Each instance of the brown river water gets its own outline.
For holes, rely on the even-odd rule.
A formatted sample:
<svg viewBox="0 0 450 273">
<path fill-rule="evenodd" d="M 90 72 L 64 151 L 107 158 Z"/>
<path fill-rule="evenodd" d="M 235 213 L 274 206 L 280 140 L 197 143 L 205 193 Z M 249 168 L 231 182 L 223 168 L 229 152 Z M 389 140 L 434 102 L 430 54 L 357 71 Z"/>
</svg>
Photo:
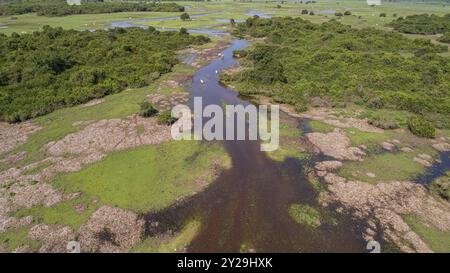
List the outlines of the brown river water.
<svg viewBox="0 0 450 273">
<path fill-rule="evenodd" d="M 314 160 L 302 161 L 295 159 L 288 159 L 283 162 L 276 162 L 267 157 L 265 153 L 260 151 L 260 142 L 247 140 L 245 141 L 223 141 L 224 146 L 232 159 L 232 168 L 226 171 L 204 191 L 159 212 L 146 215 L 146 236 L 158 236 L 168 231 L 178 232 L 187 221 L 194 218 L 201 221 L 200 231 L 187 248 L 187 252 L 240 252 L 242 244 L 258 252 L 367 252 L 366 243 L 362 240 L 360 230 L 364 227 L 364 223 L 357 223 L 344 216 L 334 215 L 338 220 L 338 224 L 334 225 L 325 223 L 315 229 L 296 223 L 288 214 L 289 204 L 299 203 L 317 206 L 317 193 L 311 186 L 304 174 L 305 167 L 310 166 Z M 190 90 L 190 106 L 194 96 L 201 96 L 204 105 L 213 104 L 238 104 L 247 105 L 251 103 L 238 96 L 237 92 L 221 85 L 217 73 L 236 64 L 236 60 L 232 56 L 232 51 L 244 48 L 249 44 L 244 40 L 234 40 L 228 48 L 222 52 L 224 58 L 219 58 L 199 70 L 194 76 Z M 307 124 L 303 123 L 302 128 L 307 130 Z"/>
</svg>

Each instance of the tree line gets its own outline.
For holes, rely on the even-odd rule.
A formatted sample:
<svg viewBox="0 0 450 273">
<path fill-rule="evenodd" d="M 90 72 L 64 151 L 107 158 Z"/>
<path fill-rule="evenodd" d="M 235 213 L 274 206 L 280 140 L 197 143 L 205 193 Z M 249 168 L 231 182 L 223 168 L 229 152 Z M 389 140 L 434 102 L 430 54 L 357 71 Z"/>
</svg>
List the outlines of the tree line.
<svg viewBox="0 0 450 273">
<path fill-rule="evenodd" d="M 32 0 L 30 1 L 17 2 L 12 3 L 0 4 L 0 15 L 17 15 L 29 13 L 35 13 L 41 16 L 62 16 L 80 14 L 116 13 L 117 12 L 180 12 L 184 11 L 184 7 L 174 3 L 139 2 L 138 3 L 132 2 L 108 2 L 88 1 L 80 5 L 68 5 L 64 0 L 56 0 L 36 1 Z"/>
<path fill-rule="evenodd" d="M 317 98 L 327 101 L 333 106 L 344 106 L 350 102 L 372 108 L 380 109 L 384 108 L 402 110 L 426 117 L 434 122 L 436 126 L 450 129 L 450 58 L 441 56 L 437 53 L 449 51 L 447 46 L 435 45 L 427 40 L 406 38 L 401 33 L 379 30 L 372 28 L 356 29 L 333 20 L 320 25 L 298 18 L 285 17 L 268 19 L 250 18 L 235 28 L 235 35 L 249 35 L 266 39 L 247 50 L 235 52 L 235 56 L 240 56 L 247 69 L 240 73 L 223 77 L 224 82 L 234 82 L 243 87 L 241 92 L 248 94 L 263 94 L 274 97 L 277 101 L 294 105 L 300 111 L 304 109 Z"/>
<path fill-rule="evenodd" d="M 21 121 L 48 113 L 59 108 L 78 104 L 129 88 L 135 88 L 148 85 L 157 79 L 163 74 L 170 72 L 173 66 L 178 62 L 175 51 L 193 44 L 204 44 L 210 40 L 204 36 L 192 36 L 184 32 L 160 32 L 151 27 L 147 29 L 133 28 L 126 29 L 120 28 L 109 30 L 100 30 L 93 32 L 85 31 L 67 30 L 45 26 L 42 31 L 20 35 L 14 32 L 10 37 L 0 33 L 0 103 L 0 120 L 11 122 Z"/>
</svg>

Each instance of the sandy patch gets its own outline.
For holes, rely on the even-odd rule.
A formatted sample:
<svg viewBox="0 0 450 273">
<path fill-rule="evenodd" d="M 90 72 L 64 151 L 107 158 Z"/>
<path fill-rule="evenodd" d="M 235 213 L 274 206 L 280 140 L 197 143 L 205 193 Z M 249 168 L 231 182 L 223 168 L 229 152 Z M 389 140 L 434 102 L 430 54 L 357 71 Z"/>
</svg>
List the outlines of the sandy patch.
<svg viewBox="0 0 450 273">
<path fill-rule="evenodd" d="M 308 119 L 318 120 L 324 123 L 340 128 L 356 128 L 362 131 L 371 132 L 382 133 L 384 130 L 371 125 L 368 123 L 367 119 L 347 118 L 337 119 L 333 116 L 335 113 L 332 109 L 326 108 L 312 108 L 307 111 L 300 114 L 301 117 L 310 118 Z"/>
<path fill-rule="evenodd" d="M 324 154 L 335 158 L 341 160 L 357 160 L 361 161 L 362 157 L 366 155 L 364 151 L 357 147 L 350 147 L 350 139 L 340 129 L 336 128 L 333 132 L 327 133 L 310 133 L 306 134 L 307 139 L 314 145 Z"/>
<path fill-rule="evenodd" d="M 103 206 L 94 213 L 86 224 L 81 227 L 79 233 L 79 240 L 82 252 L 125 252 L 140 241 L 144 228 L 144 221 L 138 217 L 135 213 L 118 208 Z"/>
<path fill-rule="evenodd" d="M 32 227 L 28 233 L 28 237 L 33 240 L 36 240 L 42 242 L 42 246 L 39 250 L 40 253 L 62 253 L 67 252 L 67 246 L 68 242 L 75 240 L 75 235 L 71 228 L 66 226 L 38 224 Z"/>
<path fill-rule="evenodd" d="M 24 143 L 25 143 L 29 135 L 41 129 L 41 127 L 35 125 L 30 122 L 26 122 L 17 124 L 11 124 L 3 122 L 0 122 L 0 154 L 6 153 L 10 151 Z"/>
<path fill-rule="evenodd" d="M 103 98 L 99 99 L 95 99 L 90 101 L 86 103 L 81 105 L 82 108 L 94 106 L 102 103 L 105 102 L 105 99 Z"/>
<path fill-rule="evenodd" d="M 150 102 L 152 102 L 157 107 L 159 111 L 171 111 L 171 109 L 175 106 L 179 104 L 184 104 L 188 101 L 189 95 L 188 93 L 179 93 L 170 95 L 156 94 L 152 94 L 148 95 L 146 99 Z"/>
</svg>

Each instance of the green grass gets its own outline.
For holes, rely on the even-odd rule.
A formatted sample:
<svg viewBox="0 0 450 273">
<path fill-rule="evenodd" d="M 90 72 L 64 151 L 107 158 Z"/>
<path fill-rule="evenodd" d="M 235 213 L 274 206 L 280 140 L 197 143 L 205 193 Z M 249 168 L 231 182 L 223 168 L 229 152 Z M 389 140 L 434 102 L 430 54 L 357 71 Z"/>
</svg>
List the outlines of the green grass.
<svg viewBox="0 0 450 273">
<path fill-rule="evenodd" d="M 353 146 L 367 145 L 368 144 L 380 143 L 388 139 L 390 137 L 389 136 L 383 133 L 369 132 L 362 131 L 358 129 L 354 128 L 349 128 L 345 130 L 347 134 L 347 135 L 350 139 Z"/>
<path fill-rule="evenodd" d="M 290 158 L 304 159 L 309 155 L 300 149 L 298 142 L 301 135 L 301 131 L 298 127 L 293 124 L 289 124 L 282 121 L 284 120 L 280 120 L 279 127 L 279 145 L 278 149 L 266 153 L 271 159 L 280 162 L 284 161 L 287 158 L 292 157 Z"/>
<path fill-rule="evenodd" d="M 328 133 L 333 131 L 335 127 L 331 125 L 315 120 L 310 120 L 309 123 L 311 130 L 315 132 Z"/>
<path fill-rule="evenodd" d="M 38 16 L 35 14 L 28 14 L 13 16 L 0 16 L 0 24 L 9 26 L 5 29 L 0 29 L 0 33 L 9 34 L 13 32 L 20 33 L 38 31 L 45 25 L 49 25 L 55 27 L 59 26 L 67 29 L 86 30 L 107 28 L 112 22 L 119 21 L 124 21 L 148 18 L 160 18 L 178 16 L 182 13 L 180 12 L 121 12 L 123 13 L 99 14 L 90 14 L 74 15 L 59 17 L 52 17 Z M 18 19 L 12 19 L 12 17 L 16 17 Z"/>
<path fill-rule="evenodd" d="M 93 198 L 99 198 L 100 203 L 132 210 L 139 212 L 156 211 L 172 204 L 178 199 L 202 188 L 195 180 L 200 178 L 212 183 L 213 177 L 211 173 L 212 162 L 216 159 L 221 160 L 225 166 L 229 167 L 231 163 L 229 157 L 221 146 L 217 144 L 205 143 L 194 141 L 174 141 L 155 146 L 147 146 L 111 154 L 101 161 L 91 165 L 79 172 L 61 175 L 52 183 L 57 187 L 62 189 L 66 192 L 82 192 Z"/>
<path fill-rule="evenodd" d="M 201 225 L 200 221 L 196 220 L 192 220 L 186 224 L 181 231 L 170 238 L 166 239 L 162 239 L 157 237 L 151 237 L 146 239 L 131 250 L 131 252 L 138 253 L 171 253 L 183 251 L 183 249 L 189 245 L 189 244 L 199 232 Z"/>
<path fill-rule="evenodd" d="M 386 153 L 370 156 L 366 158 L 361 162 L 346 162 L 339 172 L 340 175 L 349 179 L 375 183 L 381 181 L 402 181 L 411 179 L 424 172 L 425 167 L 419 163 L 413 160 L 414 154 L 416 153 L 404 153 L 401 152 L 397 153 Z M 374 178 L 368 177 L 365 173 L 372 173 L 377 176 Z"/>
<path fill-rule="evenodd" d="M 409 225 L 412 230 L 417 233 L 432 250 L 436 252 L 443 252 L 447 253 L 450 252 L 450 231 L 443 231 L 435 227 L 423 224 L 416 216 L 412 215 L 408 215 L 404 217 L 405 222 Z"/>
<path fill-rule="evenodd" d="M 30 169 L 24 172 L 25 175 L 30 175 L 35 174 L 39 172 L 52 165 L 52 163 L 50 162 L 46 162 L 42 163 L 33 168 Z"/>
<path fill-rule="evenodd" d="M 0 244 L 6 244 L 8 252 L 12 252 L 13 251 L 17 248 L 21 246 L 27 245 L 32 249 L 37 249 L 40 247 L 41 243 L 27 238 L 28 232 L 30 227 L 21 227 L 23 228 L 16 229 L 12 229 L 5 231 L 7 232 L 0 233 Z"/>
<path fill-rule="evenodd" d="M 309 226 L 309 227 L 316 228 L 321 225 L 321 215 L 319 211 L 313 207 L 308 205 L 298 204 L 292 204 L 289 208 L 288 213 L 289 211 L 289 214 L 297 223 Z"/>
<path fill-rule="evenodd" d="M 205 27 L 213 27 L 219 25 L 229 24 L 218 22 L 214 19 L 243 19 L 247 17 L 246 13 L 253 10 L 269 13 L 273 16 L 284 16 L 301 17 L 316 23 L 324 22 L 338 17 L 332 15 L 318 13 L 323 10 L 334 10 L 343 12 L 346 7 L 352 12 L 352 16 L 345 16 L 339 19 L 343 23 L 359 28 L 366 27 L 387 28 L 385 25 L 394 19 L 393 14 L 400 16 L 422 13 L 430 13 L 442 15 L 450 12 L 450 5 L 418 5 L 414 3 L 392 3 L 384 2 L 382 6 L 372 7 L 368 6 L 365 1 L 342 1 L 324 0 L 312 4 L 288 3 L 282 4 L 280 9 L 276 7 L 278 3 L 266 3 L 262 1 L 244 2 L 237 2 L 229 0 L 212 2 L 179 2 L 178 4 L 191 7 L 187 12 L 191 15 L 202 13 L 221 12 L 203 17 L 197 17 L 190 21 L 183 22 L 179 20 L 148 22 L 143 24 L 159 27 L 174 28 L 186 27 L 190 28 Z M 88 14 L 59 17 L 48 17 L 32 14 L 18 15 L 16 19 L 12 19 L 13 16 L 0 16 L 0 25 L 8 25 L 7 29 L 0 29 L 0 33 L 27 32 L 39 30 L 43 25 L 60 26 L 64 28 L 81 30 L 92 29 L 102 29 L 109 26 L 110 22 L 149 18 L 178 17 L 182 12 L 125 12 L 109 14 Z M 300 14 L 302 9 L 307 9 L 317 14 L 313 16 Z M 378 17 L 381 12 L 388 13 L 386 18 Z"/>
<path fill-rule="evenodd" d="M 33 207 L 29 209 L 22 209 L 14 213 L 13 212 L 13 216 L 20 217 L 24 217 L 29 215 L 33 216 L 33 221 L 37 223 L 42 223 L 50 225 L 57 224 L 65 225 L 70 226 L 73 230 L 77 230 L 80 226 L 86 222 L 92 214 L 99 206 L 99 204 L 95 203 L 93 199 L 86 196 L 81 196 L 80 198 L 76 198 L 72 200 L 62 202 L 55 205 L 51 207 L 45 207 L 41 205 Z M 84 210 L 81 212 L 77 212 L 75 206 L 80 205 L 84 207 Z"/>
</svg>

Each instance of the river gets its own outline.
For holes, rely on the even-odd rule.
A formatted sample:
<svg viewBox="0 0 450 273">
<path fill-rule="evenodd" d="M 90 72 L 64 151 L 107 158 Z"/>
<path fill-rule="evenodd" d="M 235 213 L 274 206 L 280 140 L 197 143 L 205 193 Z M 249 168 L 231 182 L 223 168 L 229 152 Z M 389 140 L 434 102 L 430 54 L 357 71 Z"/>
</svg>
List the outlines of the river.
<svg viewBox="0 0 450 273">
<path fill-rule="evenodd" d="M 316 229 L 297 224 L 288 214 L 289 205 L 293 203 L 309 204 L 317 206 L 317 192 L 313 189 L 303 173 L 303 168 L 309 163 L 290 158 L 281 163 L 272 160 L 260 151 L 259 141 L 223 141 L 224 146 L 232 159 L 233 167 L 225 172 L 210 186 L 204 191 L 158 213 L 145 215 L 146 223 L 146 236 L 157 236 L 169 230 L 175 231 L 180 230 L 186 221 L 195 217 L 202 222 L 200 232 L 188 247 L 187 252 L 240 252 L 243 244 L 258 252 L 365 252 L 365 245 L 357 229 L 363 227 L 343 216 L 333 215 L 338 218 L 339 225 L 323 224 Z M 248 44 L 245 40 L 234 40 L 228 48 L 222 52 L 223 58 L 219 58 L 197 71 L 193 78 L 190 93 L 190 106 L 194 96 L 202 98 L 204 105 L 217 104 L 249 105 L 248 101 L 241 99 L 235 91 L 220 84 L 217 73 L 236 64 L 232 51 L 245 48 Z"/>
</svg>

